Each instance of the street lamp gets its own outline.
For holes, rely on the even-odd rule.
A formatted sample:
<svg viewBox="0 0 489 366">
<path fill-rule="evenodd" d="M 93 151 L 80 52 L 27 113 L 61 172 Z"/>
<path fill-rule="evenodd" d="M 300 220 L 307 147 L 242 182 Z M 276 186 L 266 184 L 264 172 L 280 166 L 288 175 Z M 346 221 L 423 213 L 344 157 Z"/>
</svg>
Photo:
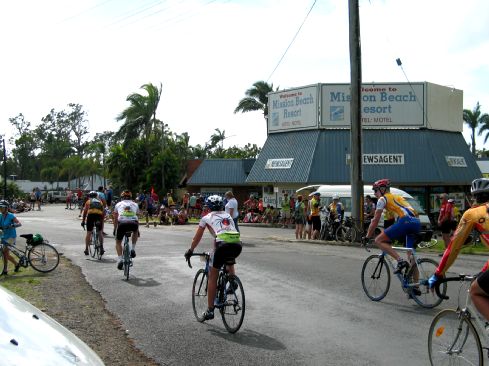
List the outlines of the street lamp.
<svg viewBox="0 0 489 366">
<path fill-rule="evenodd" d="M 3 144 L 3 181 L 4 185 L 3 190 L 4 190 L 3 194 L 3 198 L 6 199 L 7 199 L 7 165 L 6 152 L 6 148 L 5 137 L 1 136 L 0 135 L 0 140 Z"/>
</svg>

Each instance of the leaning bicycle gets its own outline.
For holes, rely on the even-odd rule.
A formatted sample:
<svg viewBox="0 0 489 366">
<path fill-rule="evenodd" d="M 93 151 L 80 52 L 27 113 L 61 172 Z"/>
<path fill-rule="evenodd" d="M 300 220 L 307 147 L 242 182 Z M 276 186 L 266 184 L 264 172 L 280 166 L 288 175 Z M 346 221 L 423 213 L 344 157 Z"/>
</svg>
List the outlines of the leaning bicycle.
<svg viewBox="0 0 489 366">
<path fill-rule="evenodd" d="M 408 297 L 412 299 L 419 305 L 425 308 L 433 308 L 440 304 L 444 299 L 436 295 L 429 288 L 428 279 L 435 271 L 438 266 L 437 262 L 429 258 L 418 258 L 414 248 L 397 247 L 393 246 L 395 250 L 408 253 L 410 266 L 404 270 L 396 274 L 402 289 Z M 389 290 L 391 281 L 391 270 L 394 274 L 396 267 L 393 259 L 387 254 L 382 252 L 379 254 L 374 254 L 368 257 L 365 261 L 362 268 L 361 275 L 362 286 L 367 296 L 373 301 L 381 301 L 387 294 Z M 445 283 L 439 290 L 445 296 L 447 287 Z"/>
<path fill-rule="evenodd" d="M 214 301 L 215 308 L 219 309 L 224 325 L 228 332 L 235 333 L 239 330 L 243 322 L 245 313 L 245 293 L 241 282 L 237 275 L 227 272 L 227 266 L 235 264 L 235 258 L 228 258 L 219 270 L 216 292 L 216 297 Z M 206 252 L 201 253 L 193 253 L 192 256 L 200 256 L 201 261 L 205 262 L 205 267 L 198 270 L 194 278 L 192 290 L 192 302 L 194 314 L 197 320 L 202 323 L 205 319 L 203 314 L 208 307 L 208 282 L 210 266 L 210 254 Z M 186 261 L 191 269 L 192 268 L 190 258 Z"/>
<path fill-rule="evenodd" d="M 5 259 L 3 255 L 3 246 L 7 246 L 11 254 L 15 255 L 18 259 L 18 266 L 26 268 L 31 265 L 33 269 L 39 272 L 45 273 L 53 271 L 59 265 L 59 254 L 53 246 L 39 234 L 23 234 L 19 236 L 26 239 L 26 247 L 22 250 L 16 246 L 14 240 L 7 239 L 7 243 L 0 244 L 0 265 L 2 269 L 3 267 Z M 0 229 L 0 237 L 3 237 L 3 231 Z"/>
<path fill-rule="evenodd" d="M 475 308 L 472 303 L 469 292 L 471 283 L 475 278 L 475 276 L 461 274 L 455 277 L 442 278 L 435 287 L 436 293 L 443 299 L 449 299 L 446 295 L 441 293 L 439 286 L 441 284 L 446 286 L 446 282 L 455 281 L 459 282 L 458 304 L 457 309 L 446 309 L 439 312 L 434 318 L 429 329 L 428 344 L 429 359 L 432 366 L 439 365 L 484 365 L 483 350 L 489 351 L 489 340 L 486 332 L 487 326 L 487 322 Z M 461 305 L 462 295 L 465 291 L 465 303 Z"/>
</svg>

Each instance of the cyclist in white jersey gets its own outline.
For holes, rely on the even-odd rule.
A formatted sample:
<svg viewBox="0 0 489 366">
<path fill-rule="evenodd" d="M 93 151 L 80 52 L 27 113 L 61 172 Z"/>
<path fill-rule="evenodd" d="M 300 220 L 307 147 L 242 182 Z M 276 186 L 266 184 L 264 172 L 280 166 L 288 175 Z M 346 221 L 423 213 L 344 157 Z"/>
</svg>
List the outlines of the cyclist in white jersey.
<svg viewBox="0 0 489 366">
<path fill-rule="evenodd" d="M 139 209 L 137 204 L 132 199 L 132 192 L 126 190 L 121 193 L 121 201 L 117 203 L 114 209 L 113 217 L 116 240 L 116 250 L 118 257 L 117 269 L 121 270 L 123 269 L 122 246 L 122 240 L 126 232 L 131 231 L 132 233 L 132 238 L 131 256 L 132 258 L 136 257 L 135 247 L 138 239 L 138 218 L 137 214 Z"/>
<path fill-rule="evenodd" d="M 208 309 L 203 314 L 206 321 L 214 318 L 214 300 L 216 296 L 216 292 L 218 273 L 227 258 L 237 258 L 241 252 L 240 234 L 236 229 L 232 217 L 224 211 L 224 205 L 222 197 L 215 195 L 207 197 L 206 205 L 211 211 L 201 219 L 190 247 L 185 254 L 187 261 L 201 240 L 206 227 L 214 238 L 214 249 L 211 255 L 208 285 Z M 235 274 L 234 265 L 228 266 L 228 273 Z"/>
</svg>

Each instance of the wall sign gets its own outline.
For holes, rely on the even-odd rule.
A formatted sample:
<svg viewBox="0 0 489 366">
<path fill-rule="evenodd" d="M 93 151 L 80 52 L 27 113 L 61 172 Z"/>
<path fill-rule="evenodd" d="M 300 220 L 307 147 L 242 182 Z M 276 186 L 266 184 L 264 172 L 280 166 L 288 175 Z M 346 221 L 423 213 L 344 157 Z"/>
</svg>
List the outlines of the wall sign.
<svg viewBox="0 0 489 366">
<path fill-rule="evenodd" d="M 265 169 L 290 169 L 293 163 L 294 159 L 295 158 L 289 158 L 285 159 L 268 159 L 265 166 Z"/>
<path fill-rule="evenodd" d="M 452 156 L 445 156 L 448 166 L 453 167 L 467 167 L 466 161 L 465 161 L 464 157 Z"/>
</svg>

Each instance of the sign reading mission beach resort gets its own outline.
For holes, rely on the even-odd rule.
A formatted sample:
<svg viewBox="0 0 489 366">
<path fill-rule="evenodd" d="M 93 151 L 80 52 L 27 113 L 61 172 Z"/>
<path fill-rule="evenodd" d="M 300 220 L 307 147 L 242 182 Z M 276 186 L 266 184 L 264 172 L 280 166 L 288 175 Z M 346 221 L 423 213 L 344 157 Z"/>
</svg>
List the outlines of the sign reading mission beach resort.
<svg viewBox="0 0 489 366">
<path fill-rule="evenodd" d="M 462 109 L 463 93 L 459 90 L 425 82 L 419 83 L 396 83 L 362 84 L 361 91 L 361 122 L 363 127 L 370 128 L 428 128 L 461 132 L 460 113 Z M 350 128 L 351 124 L 350 109 L 351 96 L 349 84 L 318 84 L 310 86 L 286 90 L 269 94 L 269 114 L 268 133 L 321 128 Z"/>
</svg>

